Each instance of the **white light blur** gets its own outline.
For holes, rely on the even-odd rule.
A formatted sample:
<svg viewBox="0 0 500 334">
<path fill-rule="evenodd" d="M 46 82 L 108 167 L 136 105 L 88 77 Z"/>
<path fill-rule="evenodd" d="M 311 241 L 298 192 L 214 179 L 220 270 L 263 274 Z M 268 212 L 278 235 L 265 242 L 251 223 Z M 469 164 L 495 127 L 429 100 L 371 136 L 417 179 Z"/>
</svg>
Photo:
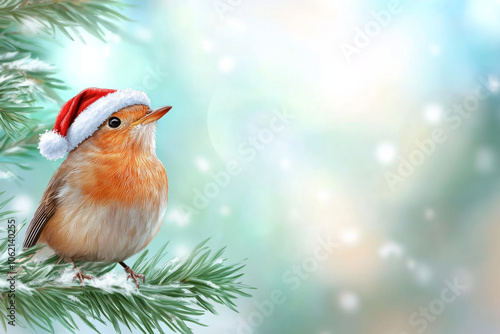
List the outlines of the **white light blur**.
<svg viewBox="0 0 500 334">
<path fill-rule="evenodd" d="M 212 51 L 213 47 L 212 42 L 208 41 L 209 40 L 206 40 L 202 41 L 202 47 L 204 51 L 208 52 Z"/>
<path fill-rule="evenodd" d="M 64 68 L 64 72 L 75 82 L 95 82 L 95 77 L 105 77 L 109 75 L 108 58 L 110 51 L 109 46 L 94 38 L 86 36 L 83 37 L 86 39 L 86 44 L 80 43 L 70 43 L 61 54 L 61 57 L 66 60 L 61 62 L 61 64 Z"/>
<path fill-rule="evenodd" d="M 500 83 L 497 77 L 490 75 L 488 78 L 488 85 L 489 89 L 493 92 L 497 92 L 498 91 L 500 87 Z"/>
<path fill-rule="evenodd" d="M 188 249 L 185 245 L 181 244 L 181 245 L 176 246 L 174 252 L 176 256 L 180 258 L 184 257 L 189 254 L 189 250 Z"/>
<path fill-rule="evenodd" d="M 190 218 L 188 214 L 185 213 L 181 210 L 177 208 L 173 208 L 169 210 L 167 212 L 166 220 L 174 223 L 181 227 L 185 226 L 186 225 L 190 222 Z"/>
<path fill-rule="evenodd" d="M 428 50 L 431 55 L 435 56 L 439 56 L 441 53 L 441 47 L 439 45 L 435 44 L 429 44 L 428 46 Z"/>
<path fill-rule="evenodd" d="M 247 25 L 242 21 L 235 18 L 229 18 L 225 21 L 228 27 L 237 31 L 238 31 L 242 32 L 247 30 Z"/>
<path fill-rule="evenodd" d="M 111 47 L 108 45 L 107 44 L 104 48 L 103 52 L 103 56 L 106 58 L 108 58 L 110 56 L 111 52 Z"/>
<path fill-rule="evenodd" d="M 415 275 L 416 275 L 417 282 L 418 282 L 421 284 L 428 284 L 432 277 L 432 273 L 431 269 L 424 265 L 421 265 L 417 267 Z"/>
<path fill-rule="evenodd" d="M 196 165 L 200 171 L 205 172 L 209 171 L 210 169 L 210 164 L 207 159 L 206 159 L 202 157 L 198 157 L 196 160 Z"/>
<path fill-rule="evenodd" d="M 14 198 L 12 202 L 12 206 L 13 210 L 18 211 L 22 214 L 27 214 L 31 213 L 34 208 L 34 203 L 33 199 L 29 196 L 25 194 L 19 194 Z"/>
<path fill-rule="evenodd" d="M 342 242 L 343 243 L 348 245 L 352 245 L 356 244 L 359 240 L 359 233 L 357 230 L 353 229 L 343 231 L 340 235 L 340 239 Z"/>
<path fill-rule="evenodd" d="M 234 59 L 231 57 L 227 56 L 220 58 L 218 65 L 219 69 L 224 72 L 228 72 L 232 70 L 234 66 Z"/>
<path fill-rule="evenodd" d="M 476 170 L 481 173 L 488 173 L 494 171 L 495 167 L 495 156 L 494 152 L 490 148 L 484 147 L 477 149 L 475 160 Z"/>
<path fill-rule="evenodd" d="M 323 202 L 327 202 L 330 198 L 330 194 L 328 190 L 322 189 L 320 191 L 319 189 L 316 195 L 318 201 Z"/>
<path fill-rule="evenodd" d="M 410 270 L 414 270 L 416 268 L 416 264 L 415 260 L 411 259 L 410 258 L 407 262 L 407 268 Z"/>
<path fill-rule="evenodd" d="M 290 170 L 291 164 L 290 160 L 286 159 L 283 159 L 280 164 L 281 168 L 281 169 L 286 170 Z"/>
<path fill-rule="evenodd" d="M 426 208 L 424 214 L 425 219 L 429 221 L 433 220 L 435 217 L 435 211 L 431 208 Z"/>
<path fill-rule="evenodd" d="M 136 31 L 136 35 L 138 39 L 144 42 L 148 42 L 151 41 L 152 37 L 152 34 L 150 30 L 144 27 L 140 26 L 141 27 L 138 27 Z"/>
<path fill-rule="evenodd" d="M 498 33 L 500 30 L 500 4 L 498 1 L 484 0 L 469 0 L 467 9 L 466 13 L 470 22 L 470 27 L 479 29 L 483 32 L 492 33 Z"/>
<path fill-rule="evenodd" d="M 222 206 L 221 206 L 219 211 L 222 216 L 226 216 L 230 215 L 231 211 L 231 210 L 228 206 L 224 205 Z"/>
<path fill-rule="evenodd" d="M 391 143 L 381 143 L 377 146 L 376 151 L 377 160 L 383 164 L 389 164 L 393 162 L 396 157 L 396 150 L 395 146 Z"/>
<path fill-rule="evenodd" d="M 359 305 L 360 303 L 357 294 L 351 291 L 344 291 L 346 292 L 342 292 L 339 296 L 339 304 L 342 309 L 347 312 L 352 313 L 358 310 L 359 309 Z"/>
<path fill-rule="evenodd" d="M 402 257 L 403 253 L 403 248 L 398 244 L 394 242 L 386 242 L 379 250 L 379 254 L 382 258 L 387 259 L 391 257 L 398 258 L 398 259 Z"/>
<path fill-rule="evenodd" d="M 434 125 L 439 123 L 442 119 L 443 115 L 443 110 L 441 106 L 437 104 L 430 104 L 424 108 L 424 117 L 426 121 L 430 124 Z"/>
</svg>

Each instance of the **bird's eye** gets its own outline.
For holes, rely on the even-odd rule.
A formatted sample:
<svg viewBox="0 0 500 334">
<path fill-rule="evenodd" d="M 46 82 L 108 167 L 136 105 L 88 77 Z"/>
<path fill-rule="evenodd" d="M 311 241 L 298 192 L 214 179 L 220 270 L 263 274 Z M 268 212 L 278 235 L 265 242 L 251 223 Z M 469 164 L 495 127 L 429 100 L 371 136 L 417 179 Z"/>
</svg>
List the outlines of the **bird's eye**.
<svg viewBox="0 0 500 334">
<path fill-rule="evenodd" d="M 115 117 L 111 117 L 108 121 L 108 126 L 112 128 L 116 128 L 120 126 L 121 122 L 121 120 L 119 118 Z"/>
</svg>

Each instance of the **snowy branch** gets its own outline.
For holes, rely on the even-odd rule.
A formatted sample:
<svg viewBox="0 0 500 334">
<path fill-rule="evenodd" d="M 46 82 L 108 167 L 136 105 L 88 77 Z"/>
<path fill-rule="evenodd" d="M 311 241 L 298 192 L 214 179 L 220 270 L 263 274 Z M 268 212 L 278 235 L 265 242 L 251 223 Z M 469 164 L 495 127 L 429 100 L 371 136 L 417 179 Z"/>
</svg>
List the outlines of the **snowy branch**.
<svg viewBox="0 0 500 334">
<path fill-rule="evenodd" d="M 129 329 L 135 328 L 145 333 L 164 332 L 165 326 L 177 333 L 192 333 L 189 324 L 204 325 L 197 319 L 207 311 L 216 315 L 215 304 L 222 304 L 236 311 L 235 299 L 239 296 L 250 296 L 244 291 L 251 288 L 239 282 L 244 264 L 225 265 L 222 257 L 224 249 L 213 253 L 205 246 L 206 241 L 200 244 L 186 257 L 180 260 L 175 259 L 161 264 L 164 257 L 166 245 L 149 259 L 145 250 L 132 267 L 138 272 L 145 273 L 147 280 L 138 291 L 132 281 L 127 281 L 124 271 L 113 272 L 115 265 L 88 263 L 78 263 L 85 273 L 97 276 L 82 289 L 79 283 L 71 281 L 74 275 L 72 264 L 58 262 L 57 255 L 40 262 L 33 261 L 33 255 L 42 247 L 38 245 L 18 255 L 16 262 L 16 312 L 32 327 L 38 327 L 50 332 L 54 332 L 53 322 L 58 322 L 71 332 L 75 332 L 79 329 L 73 317 L 78 317 L 89 327 L 96 331 L 95 323 L 109 323 L 113 325 L 116 332 L 121 333 L 121 325 Z M 8 295 L 10 288 L 7 280 L 12 269 L 7 256 L 7 239 L 0 246 L 0 252 L 4 255 L 0 262 L 0 302 L 7 308 L 9 304 Z M 9 320 L 2 316 L 4 328 Z"/>
<path fill-rule="evenodd" d="M 40 132 L 45 128 L 38 119 L 43 118 L 42 114 L 37 114 L 33 118 L 33 112 L 41 110 L 42 101 L 54 101 L 61 103 L 59 91 L 66 88 L 63 82 L 56 77 L 55 67 L 34 57 L 42 50 L 35 36 L 53 37 L 59 31 L 72 40 L 76 37 L 82 39 L 81 32 L 85 31 L 103 40 L 106 30 L 117 31 L 114 22 L 128 19 L 116 11 L 126 6 L 119 1 L 113 0 L 0 0 L 0 179 L 17 179 L 15 167 L 26 168 L 27 165 L 15 160 L 25 158 L 32 149 Z"/>
</svg>

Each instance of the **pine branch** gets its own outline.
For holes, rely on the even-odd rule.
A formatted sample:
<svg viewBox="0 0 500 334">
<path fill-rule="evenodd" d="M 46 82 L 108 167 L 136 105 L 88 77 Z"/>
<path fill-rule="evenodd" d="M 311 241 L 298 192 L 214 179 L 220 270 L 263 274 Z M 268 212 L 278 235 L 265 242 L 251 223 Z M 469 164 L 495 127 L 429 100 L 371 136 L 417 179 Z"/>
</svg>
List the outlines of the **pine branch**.
<svg viewBox="0 0 500 334">
<path fill-rule="evenodd" d="M 18 135 L 19 139 L 14 139 L 4 133 L 0 133 L 0 179 L 23 180 L 16 172 L 16 169 L 26 170 L 31 169 L 31 166 L 25 162 L 27 158 L 31 158 L 38 154 L 37 145 L 38 136 L 47 130 L 45 126 L 37 126 L 32 129 L 21 129 Z"/>
<path fill-rule="evenodd" d="M 0 80 L 0 125 L 5 133 L 12 138 L 19 137 L 19 131 L 23 128 L 31 128 L 35 123 L 26 115 L 41 108 L 34 107 L 36 99 L 53 99 L 60 100 L 55 90 L 65 88 L 61 81 L 53 77 L 53 68 L 49 65 L 36 59 L 32 59 L 27 55 L 20 54 L 16 52 L 10 52 L 0 56 L 0 69 L 1 73 Z"/>
<path fill-rule="evenodd" d="M 115 21 L 128 20 L 116 10 L 126 6 L 119 1 L 113 0 L 0 0 L 0 179 L 16 177 L 14 167 L 23 168 L 27 166 L 11 160 L 25 157 L 26 151 L 32 148 L 33 143 L 24 146 L 23 140 L 34 142 L 43 127 L 31 115 L 42 108 L 40 102 L 49 101 L 63 102 L 57 92 L 66 88 L 63 82 L 55 77 L 55 68 L 31 55 L 40 50 L 38 43 L 32 38 L 36 35 L 54 37 L 58 30 L 72 40 L 76 37 L 82 40 L 81 31 L 85 31 L 103 40 L 105 30 L 116 31 Z M 10 138 L 9 145 L 4 145 L 7 140 L 6 136 Z"/>
<path fill-rule="evenodd" d="M 105 30 L 117 30 L 113 22 L 117 20 L 126 20 L 128 19 L 116 10 L 122 8 L 124 4 L 115 0 L 4 0 L 0 2 L 0 26 L 7 30 L 16 23 L 20 28 L 32 33 L 43 32 L 48 33 L 53 36 L 57 29 L 72 40 L 75 35 L 83 41 L 79 29 L 80 28 L 103 40 Z"/>
<path fill-rule="evenodd" d="M 147 251 L 142 254 L 132 268 L 146 275 L 147 281 L 138 292 L 133 283 L 125 281 L 125 273 L 113 273 L 114 265 L 80 263 L 80 267 L 88 274 L 93 274 L 101 279 L 92 280 L 83 291 L 79 285 L 71 280 L 74 274 L 71 264 L 58 262 L 56 255 L 41 262 L 35 262 L 32 257 L 41 247 L 37 246 L 18 254 L 16 265 L 16 312 L 29 326 L 54 332 L 53 322 L 57 322 L 73 333 L 78 330 L 75 317 L 96 331 L 94 323 L 111 323 L 117 332 L 121 332 L 121 327 L 136 328 L 145 333 L 164 332 L 163 325 L 178 333 L 193 333 L 187 325 L 200 324 L 199 317 L 207 312 L 216 314 L 215 305 L 220 304 L 236 310 L 234 302 L 238 296 L 250 296 L 244 291 L 250 288 L 239 281 L 243 264 L 225 265 L 222 257 L 223 249 L 213 254 L 203 242 L 187 257 L 180 261 L 173 260 L 158 266 L 166 254 L 164 246 L 155 256 L 147 258 Z M 29 116 L 43 100 L 60 100 L 57 92 L 65 88 L 63 83 L 55 77 L 54 68 L 31 55 L 40 48 L 29 36 L 41 33 L 53 38 L 58 30 L 71 39 L 75 37 L 82 39 L 80 31 L 84 30 L 103 40 L 105 30 L 117 30 L 113 22 L 127 19 L 115 10 L 123 6 L 119 1 L 111 0 L 0 0 L 0 168 L 0 179 L 15 175 L 12 167 L 27 168 L 20 160 L 28 157 L 35 151 L 37 135 L 45 128 Z M 5 283 L 11 269 L 6 256 L 0 259 L 0 303 L 7 307 L 9 287 Z M 0 220 L 10 216 L 13 212 L 1 211 L 10 200 L 0 202 Z M 7 254 L 8 242 L 5 238 L 0 244 L 1 255 Z M 6 328 L 7 317 L 3 315 L 1 324 Z"/>
<path fill-rule="evenodd" d="M 119 1 L 111 0 L 0 0 L 0 126 L 6 134 L 12 137 L 18 132 L 21 127 L 30 126 L 30 119 L 27 114 L 36 110 L 35 101 L 46 99 L 61 101 L 56 91 L 65 88 L 63 82 L 55 78 L 53 67 L 31 56 L 32 52 L 39 47 L 25 35 L 45 34 L 54 38 L 57 29 L 73 41 L 74 35 L 82 40 L 80 30 L 84 30 L 103 40 L 105 30 L 117 30 L 112 21 L 127 19 L 116 10 L 124 6 Z"/>
<path fill-rule="evenodd" d="M 166 245 L 152 257 L 147 258 L 147 251 L 143 252 L 133 266 L 134 270 L 146 275 L 147 280 L 138 291 L 132 281 L 125 281 L 125 272 L 113 273 L 114 265 L 83 263 L 76 264 L 86 273 L 95 275 L 99 278 L 89 281 L 83 290 L 78 283 L 70 281 L 75 273 L 70 263 L 58 263 L 58 256 L 53 256 L 41 262 L 32 261 L 33 255 L 44 246 L 38 245 L 18 255 L 16 279 L 16 312 L 33 328 L 38 327 L 54 334 L 53 322 L 57 322 L 73 333 L 79 330 L 73 317 L 78 317 L 89 327 L 98 332 L 92 321 L 112 324 L 116 332 L 121 333 L 121 325 L 131 330 L 135 328 L 145 333 L 165 332 L 161 326 L 166 325 L 171 331 L 181 333 L 192 333 L 189 324 L 204 325 L 197 319 L 208 311 L 216 315 L 215 304 L 223 304 L 236 312 L 235 299 L 239 296 L 251 296 L 244 291 L 251 288 L 240 282 L 242 264 L 225 265 L 222 257 L 224 249 L 213 254 L 205 245 L 207 241 L 203 241 L 189 255 L 181 260 L 173 259 L 159 266 L 166 254 Z M 9 287 L 3 284 L 0 287 L 0 302 L 7 308 L 9 301 Z M 8 262 L 5 258 L 0 264 L 0 275 L 2 282 L 6 280 L 10 271 Z M 7 243 L 5 239 L 0 246 L 0 250 L 4 255 L 7 250 Z M 4 328 L 8 320 L 4 315 L 3 322 Z"/>
</svg>

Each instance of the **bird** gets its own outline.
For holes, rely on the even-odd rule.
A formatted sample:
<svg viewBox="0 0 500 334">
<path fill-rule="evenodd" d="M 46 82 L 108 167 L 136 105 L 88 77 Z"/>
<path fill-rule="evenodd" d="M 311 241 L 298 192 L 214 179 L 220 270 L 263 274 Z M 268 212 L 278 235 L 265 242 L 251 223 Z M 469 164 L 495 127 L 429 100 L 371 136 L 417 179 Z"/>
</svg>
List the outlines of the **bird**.
<svg viewBox="0 0 500 334">
<path fill-rule="evenodd" d="M 124 268 L 128 279 L 133 279 L 137 288 L 146 281 L 145 275 L 135 271 L 123 262 L 146 247 L 159 232 L 165 214 L 168 198 L 168 178 L 164 167 L 156 154 L 155 124 L 173 107 L 167 106 L 151 110 L 149 97 L 143 92 L 130 89 L 119 90 L 96 88 L 87 88 L 65 103 L 58 114 L 53 129 L 41 135 L 38 148 L 45 158 L 55 160 L 67 156 L 51 178 L 25 234 L 23 248 L 27 249 L 37 244 L 45 244 L 64 261 L 72 263 L 75 273 L 73 280 L 79 279 L 82 288 L 85 287 L 84 279 L 91 280 L 94 276 L 85 274 L 74 262 L 79 261 L 118 263 Z"/>
</svg>

